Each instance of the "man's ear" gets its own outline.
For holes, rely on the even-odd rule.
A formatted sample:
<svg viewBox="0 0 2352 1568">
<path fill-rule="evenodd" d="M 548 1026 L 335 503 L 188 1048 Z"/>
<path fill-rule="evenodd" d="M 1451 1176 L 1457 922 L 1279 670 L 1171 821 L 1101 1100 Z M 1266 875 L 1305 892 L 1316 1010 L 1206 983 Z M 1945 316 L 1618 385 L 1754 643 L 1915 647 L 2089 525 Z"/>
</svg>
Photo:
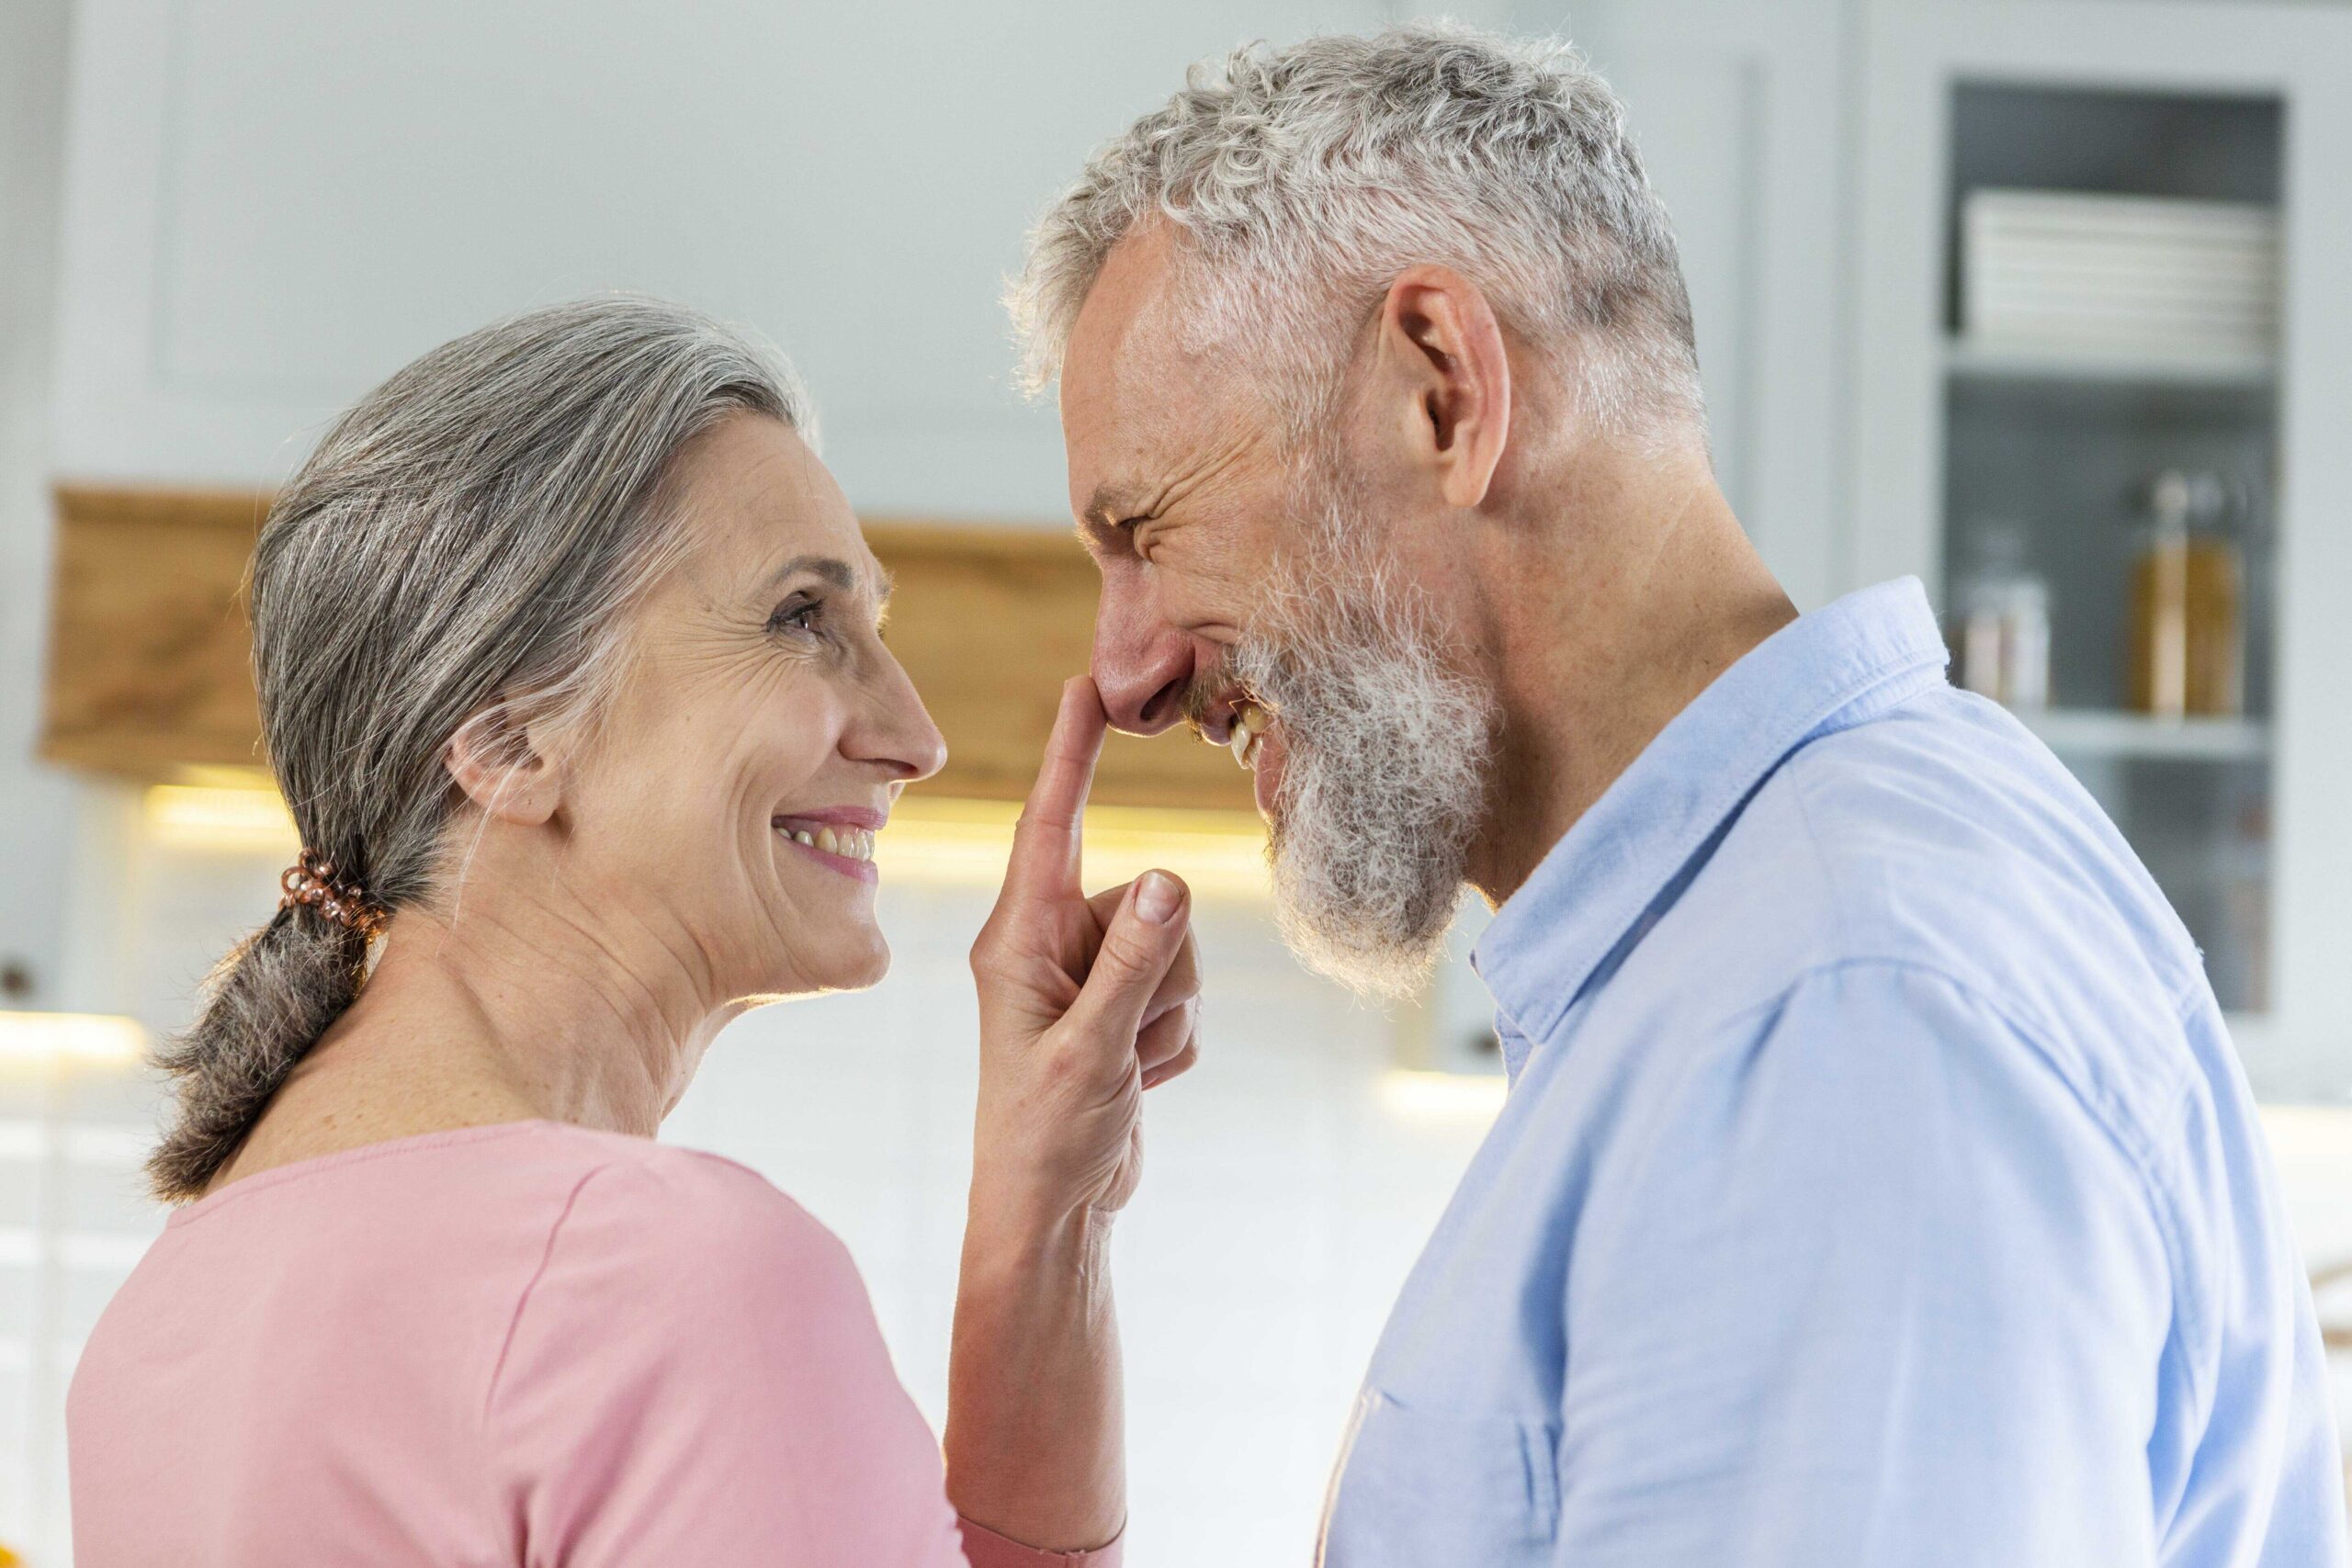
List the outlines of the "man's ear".
<svg viewBox="0 0 2352 1568">
<path fill-rule="evenodd" d="M 469 717 L 451 739 L 443 759 L 451 779 L 487 817 L 521 826 L 540 826 L 551 819 L 559 803 L 559 770 L 554 760 L 543 754 L 527 728 L 508 709 L 495 705 Z"/>
<path fill-rule="evenodd" d="M 1452 268 L 1427 264 L 1412 266 L 1396 277 L 1384 300 L 1378 327 L 1382 360 L 1390 364 L 1408 399 L 1408 434 L 1423 460 L 1434 468 L 1444 500 L 1452 506 L 1467 509 L 1484 502 L 1509 440 L 1511 411 L 1510 367 L 1499 324 L 1482 290 Z"/>
</svg>

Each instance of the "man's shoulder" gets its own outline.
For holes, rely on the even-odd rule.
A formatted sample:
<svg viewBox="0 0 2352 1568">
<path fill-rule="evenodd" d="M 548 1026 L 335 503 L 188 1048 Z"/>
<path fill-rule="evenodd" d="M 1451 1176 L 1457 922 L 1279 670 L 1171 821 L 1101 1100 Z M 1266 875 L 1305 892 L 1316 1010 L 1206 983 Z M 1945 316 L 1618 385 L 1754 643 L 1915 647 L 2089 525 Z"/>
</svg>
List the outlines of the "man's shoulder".
<svg viewBox="0 0 2352 1568">
<path fill-rule="evenodd" d="M 2005 713 L 1957 693 L 1938 692 L 1864 724 L 1819 737 L 1796 750 L 1759 789 L 1689 887 L 1628 964 L 1710 977 L 1675 1000 L 1733 1032 L 1751 1025 L 1808 978 L 1858 964 L 1939 976 L 2007 1021 L 2085 1092 L 2153 1116 L 2171 1103 L 2191 1065 L 2181 1025 L 2204 987 L 2195 945 L 2118 831 L 2043 747 Z"/>
<path fill-rule="evenodd" d="M 2198 953 L 2179 919 L 2114 824 L 2050 752 L 2008 714 L 1967 694 L 1939 690 L 1871 722 L 1822 737 L 1797 750 L 1758 795 L 1754 827 L 1786 840 L 1773 859 L 1800 858 L 1811 874 L 1791 880 L 1808 894 L 1822 960 L 1878 959 L 1927 965 L 2059 1030 L 2073 1022 L 2047 987 L 2152 1000 L 2161 1014 L 2176 1016 L 2202 982 Z M 1726 840 L 1727 869 L 1749 851 L 1737 829 Z"/>
</svg>

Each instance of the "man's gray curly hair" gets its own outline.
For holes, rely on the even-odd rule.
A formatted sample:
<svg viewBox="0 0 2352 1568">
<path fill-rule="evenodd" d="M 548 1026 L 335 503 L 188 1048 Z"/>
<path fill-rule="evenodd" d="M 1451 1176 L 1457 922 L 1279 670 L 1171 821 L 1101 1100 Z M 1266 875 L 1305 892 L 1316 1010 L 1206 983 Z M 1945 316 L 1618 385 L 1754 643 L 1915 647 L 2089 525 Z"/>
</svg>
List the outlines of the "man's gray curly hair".
<svg viewBox="0 0 2352 1568">
<path fill-rule="evenodd" d="M 1399 27 L 1368 37 L 1326 35 L 1278 50 L 1254 44 L 1190 68 L 1183 89 L 1102 150 L 1032 231 L 1025 266 L 1008 290 L 1030 389 L 1040 393 L 1055 380 L 1075 321 L 1110 252 L 1139 222 L 1157 215 L 1181 232 L 1203 341 L 1230 342 L 1243 323 L 1272 350 L 1272 372 L 1291 381 L 1288 407 L 1324 409 L 1350 343 L 1402 269 L 1420 262 L 1449 265 L 1482 287 L 1507 329 L 1549 352 L 1586 418 L 1602 433 L 1640 437 L 1703 424 L 1690 305 L 1667 212 L 1647 182 L 1614 93 L 1565 42 L 1522 42 L 1442 25 Z"/>
</svg>

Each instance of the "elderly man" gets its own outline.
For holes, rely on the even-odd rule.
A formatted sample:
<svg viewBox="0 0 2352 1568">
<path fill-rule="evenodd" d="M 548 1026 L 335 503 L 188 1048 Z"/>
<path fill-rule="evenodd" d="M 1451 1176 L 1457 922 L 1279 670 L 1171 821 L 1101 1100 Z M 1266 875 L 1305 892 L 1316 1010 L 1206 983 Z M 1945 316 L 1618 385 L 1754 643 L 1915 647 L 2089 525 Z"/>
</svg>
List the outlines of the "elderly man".
<svg viewBox="0 0 2352 1568">
<path fill-rule="evenodd" d="M 1321 1549 L 1332 1565 L 2309 1564 L 2344 1559 L 2343 1499 L 2315 1323 L 2245 1084 L 2191 940 L 2112 825 L 2023 727 L 1946 683 L 1939 632 L 1917 581 L 1884 583 L 1800 617 L 1751 547 L 1711 475 L 1687 299 L 1669 228 L 1608 88 L 1568 52 L 1418 28 L 1235 54 L 1104 148 L 1041 222 L 1012 299 L 1040 385 L 1058 378 L 1073 507 L 1102 578 L 1093 674 L 1114 723 L 1147 734 L 1186 722 L 1254 771 L 1286 934 L 1307 962 L 1367 991 L 1407 992 L 1428 969 L 1465 883 L 1498 910 L 1476 955 L 1497 1004 L 1510 1097 L 1396 1305 L 1346 1432 Z"/>
</svg>

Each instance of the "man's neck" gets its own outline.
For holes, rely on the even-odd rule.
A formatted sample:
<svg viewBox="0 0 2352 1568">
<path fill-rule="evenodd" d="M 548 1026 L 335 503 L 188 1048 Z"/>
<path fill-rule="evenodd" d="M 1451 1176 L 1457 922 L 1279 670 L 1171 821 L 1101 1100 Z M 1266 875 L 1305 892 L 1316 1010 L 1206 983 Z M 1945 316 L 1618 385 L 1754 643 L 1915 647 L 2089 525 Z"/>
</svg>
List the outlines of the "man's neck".
<svg viewBox="0 0 2352 1568">
<path fill-rule="evenodd" d="M 1500 707 L 1500 733 L 1486 829 L 1471 856 L 1471 880 L 1492 906 L 1506 901 L 1668 724 L 1745 654 L 1797 616 L 1796 611 L 1756 553 L 1702 462 L 1665 468 L 1628 459 L 1585 465 L 1575 486 L 1547 499 L 1545 524 L 1511 534 L 1485 571 L 1490 615 L 1490 672 Z"/>
</svg>

